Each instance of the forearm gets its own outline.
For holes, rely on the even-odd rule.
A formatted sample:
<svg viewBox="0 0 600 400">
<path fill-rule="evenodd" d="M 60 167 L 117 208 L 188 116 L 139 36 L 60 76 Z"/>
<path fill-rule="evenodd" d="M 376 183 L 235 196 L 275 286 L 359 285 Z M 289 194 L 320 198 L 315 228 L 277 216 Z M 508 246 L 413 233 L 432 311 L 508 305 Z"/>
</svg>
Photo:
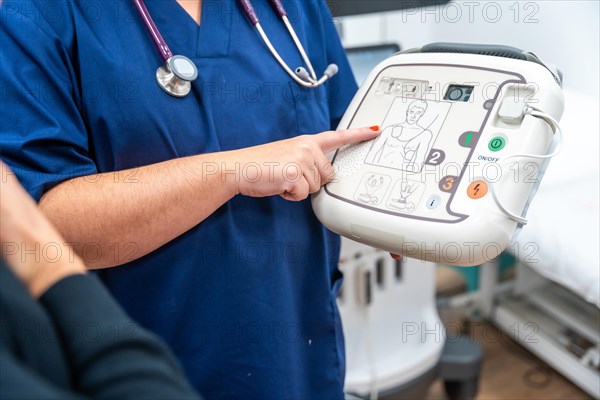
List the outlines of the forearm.
<svg viewBox="0 0 600 400">
<path fill-rule="evenodd" d="M 59 281 L 45 292 L 40 301 L 52 318 L 72 366 L 74 382 L 77 388 L 91 398 L 109 398 L 122 399 L 145 398 L 198 399 L 199 397 L 186 381 L 183 372 L 170 352 L 156 337 L 143 329 L 128 317 L 94 276 L 72 276 Z M 95 336 L 91 340 L 89 331 L 90 326 L 94 327 Z"/>
<path fill-rule="evenodd" d="M 341 131 L 329 131 L 314 135 L 302 135 L 289 139 L 243 149 L 176 159 L 131 170 L 76 178 L 62 183 L 45 194 L 40 201 L 40 207 L 85 261 L 89 268 L 103 268 L 119 265 L 144 256 L 197 225 L 237 194 L 255 197 L 279 195 L 288 200 L 298 201 L 319 190 L 333 175 L 325 154 L 346 145 L 372 139 L 380 135 L 379 126 L 359 128 Z M 126 175 L 130 179 L 122 181 Z"/>
<path fill-rule="evenodd" d="M 116 266 L 146 255 L 195 226 L 206 218 L 235 195 L 237 190 L 233 176 L 226 180 L 220 165 L 225 162 L 231 164 L 231 151 L 177 159 L 142 167 L 135 170 L 123 171 L 76 178 L 62 183 L 45 194 L 40 201 L 40 207 L 64 237 L 84 259 L 89 268 L 102 268 Z M 96 251 L 82 251 L 93 247 Z"/>
</svg>

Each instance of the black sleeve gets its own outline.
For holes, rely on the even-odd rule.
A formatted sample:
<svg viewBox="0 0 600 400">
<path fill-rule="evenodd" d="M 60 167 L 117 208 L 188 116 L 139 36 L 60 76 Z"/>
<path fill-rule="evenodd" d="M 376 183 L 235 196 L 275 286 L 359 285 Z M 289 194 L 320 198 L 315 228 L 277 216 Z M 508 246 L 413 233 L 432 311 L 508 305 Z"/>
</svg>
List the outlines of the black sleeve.
<svg viewBox="0 0 600 400">
<path fill-rule="evenodd" d="M 0 350 L 0 399 L 23 400 L 37 399 L 54 400 L 84 400 L 84 397 L 75 393 L 66 391 L 60 388 L 43 378 L 35 371 L 17 359 L 7 351 Z"/>
<path fill-rule="evenodd" d="M 53 320 L 62 339 L 74 376 L 74 381 L 78 392 L 85 396 L 97 399 L 129 399 L 133 398 L 180 399 L 199 399 L 199 397 L 187 382 L 181 369 L 175 359 L 159 339 L 133 322 L 116 303 L 107 291 L 94 276 L 82 275 L 74 275 L 61 280 L 47 291 L 40 300 Z"/>
</svg>

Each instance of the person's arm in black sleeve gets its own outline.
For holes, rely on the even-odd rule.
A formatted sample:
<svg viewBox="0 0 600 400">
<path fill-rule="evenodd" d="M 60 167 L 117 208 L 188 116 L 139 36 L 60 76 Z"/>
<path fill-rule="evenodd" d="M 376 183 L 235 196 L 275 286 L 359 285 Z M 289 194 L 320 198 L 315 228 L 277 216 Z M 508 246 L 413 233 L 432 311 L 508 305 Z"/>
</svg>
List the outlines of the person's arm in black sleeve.
<svg viewBox="0 0 600 400">
<path fill-rule="evenodd" d="M 68 248 L 65 241 L 39 210 L 8 168 L 0 160 L 0 239 L 2 256 L 8 268 L 23 285 L 34 304 L 34 299 L 38 299 L 42 314 L 49 318 L 60 341 L 63 353 L 69 364 L 70 380 L 73 393 L 91 399 L 198 399 L 199 397 L 189 385 L 174 358 L 157 338 L 134 323 L 116 303 L 96 278 L 85 274 L 86 268 L 81 259 Z M 44 384 L 52 381 L 22 360 L 20 364 L 9 361 L 10 371 L 14 377 L 5 386 L 6 366 L 0 364 L 0 375 L 3 384 L 0 393 L 3 397 L 6 390 L 12 389 L 31 399 L 38 390 L 49 395 L 37 398 L 64 398 L 57 387 L 55 397 L 52 387 Z M 58 251 L 50 263 L 45 249 L 50 246 Z M 5 348 L 12 349 L 9 342 L 0 341 L 0 353 L 5 354 Z M 35 253 L 22 254 L 23 249 L 34 249 Z M 24 307 L 17 302 L 8 307 Z M 32 396 L 26 396 L 30 389 Z"/>
<path fill-rule="evenodd" d="M 186 382 L 180 369 L 169 353 L 159 341 L 130 320 L 111 299 L 95 278 L 84 275 L 73 275 L 62 279 L 47 290 L 40 300 L 53 319 L 70 362 L 75 387 L 71 391 L 59 386 L 17 357 L 2 345 L 0 349 L 0 399 L 84 400 L 89 399 L 200 399 Z"/>
<path fill-rule="evenodd" d="M 0 399 L 15 400 L 25 399 L 29 400 L 33 399 L 56 400 L 82 400 L 86 398 L 79 394 L 67 391 L 58 387 L 41 376 L 32 369 L 16 358 L 9 352 L 2 349 L 0 352 Z"/>
<path fill-rule="evenodd" d="M 136 324 L 125 314 L 95 277 L 86 275 L 74 275 L 63 279 L 54 285 L 41 296 L 40 302 L 44 305 L 54 322 L 63 342 L 74 373 L 74 381 L 81 393 L 95 399 L 129 399 L 133 398 L 180 399 L 198 399 L 199 397 L 187 382 L 182 371 L 173 357 L 163 344 L 154 336 Z"/>
</svg>

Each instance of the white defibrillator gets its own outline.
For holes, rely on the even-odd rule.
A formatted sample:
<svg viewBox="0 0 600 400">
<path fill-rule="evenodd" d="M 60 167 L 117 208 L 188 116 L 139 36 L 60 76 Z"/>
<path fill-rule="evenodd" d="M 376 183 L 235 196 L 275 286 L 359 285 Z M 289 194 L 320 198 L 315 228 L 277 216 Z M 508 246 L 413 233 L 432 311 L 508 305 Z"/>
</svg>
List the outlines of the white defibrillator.
<svg viewBox="0 0 600 400">
<path fill-rule="evenodd" d="M 460 266 L 478 265 L 498 256 L 509 244 L 517 229 L 527 222 L 524 217 L 550 158 L 558 152 L 562 138 L 558 122 L 564 110 L 564 99 L 561 87 L 562 77 L 557 69 L 543 63 L 534 54 L 504 46 L 438 43 L 396 54 L 379 64 L 370 74 L 354 98 L 340 123 L 339 129 L 380 124 L 383 133 L 374 140 L 344 147 L 333 154 L 332 163 L 336 172 L 335 179 L 313 196 L 312 203 L 316 215 L 325 226 L 346 237 L 387 251 L 425 260 Z"/>
</svg>

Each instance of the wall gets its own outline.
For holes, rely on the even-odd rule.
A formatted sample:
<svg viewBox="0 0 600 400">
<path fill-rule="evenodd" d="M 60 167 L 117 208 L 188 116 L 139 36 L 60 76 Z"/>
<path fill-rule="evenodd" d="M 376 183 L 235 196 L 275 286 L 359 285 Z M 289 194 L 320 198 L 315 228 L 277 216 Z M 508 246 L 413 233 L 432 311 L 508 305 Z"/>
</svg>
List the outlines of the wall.
<svg viewBox="0 0 600 400">
<path fill-rule="evenodd" d="M 599 26 L 600 2 L 593 0 L 574 0 L 510 1 L 453 1 L 447 5 L 379 14 L 341 18 L 344 44 L 348 46 L 368 45 L 383 42 L 397 42 L 405 49 L 439 41 L 474 43 L 505 44 L 534 52 L 545 61 L 558 65 L 565 75 L 565 88 L 582 92 L 594 97 L 599 98 L 599 62 L 600 34 Z"/>
</svg>

